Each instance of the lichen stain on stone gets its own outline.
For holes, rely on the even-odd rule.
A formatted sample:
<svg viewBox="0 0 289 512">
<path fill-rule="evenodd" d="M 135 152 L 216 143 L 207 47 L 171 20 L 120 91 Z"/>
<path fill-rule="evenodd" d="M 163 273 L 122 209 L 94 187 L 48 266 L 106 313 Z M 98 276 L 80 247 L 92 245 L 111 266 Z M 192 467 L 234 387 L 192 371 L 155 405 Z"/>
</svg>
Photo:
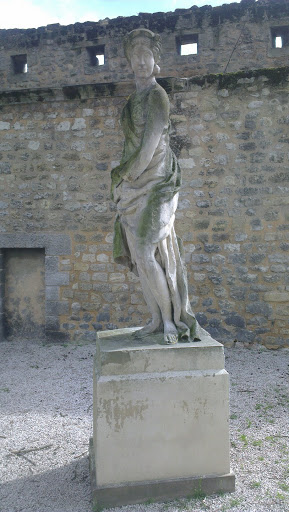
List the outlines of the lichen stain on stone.
<svg viewBox="0 0 289 512">
<path fill-rule="evenodd" d="M 131 358 L 129 352 L 123 352 L 117 351 L 119 352 L 112 352 L 108 354 L 103 353 L 101 362 L 102 366 L 109 364 L 123 365 L 130 362 Z"/>
<path fill-rule="evenodd" d="M 201 76 L 195 76 L 187 79 L 189 90 L 192 85 L 198 85 L 202 87 L 206 87 L 210 85 L 216 84 L 219 90 L 222 89 L 234 89 L 240 86 L 239 80 L 243 78 L 256 78 L 263 77 L 267 78 L 267 85 L 279 85 L 284 83 L 287 81 L 289 73 L 289 66 L 283 66 L 278 68 L 264 68 L 247 71 L 241 71 L 226 73 L 209 74 Z M 169 87 L 173 90 L 173 84 Z"/>
<path fill-rule="evenodd" d="M 109 400 L 104 399 L 100 399 L 99 411 L 102 411 L 105 416 L 107 424 L 117 432 L 121 431 L 126 421 L 130 421 L 134 419 L 139 420 L 144 420 L 144 413 L 148 408 L 148 399 L 144 400 L 138 400 L 132 403 L 132 400 L 126 401 L 120 397 L 116 397 Z"/>
<path fill-rule="evenodd" d="M 81 97 L 81 95 L 80 88 L 76 86 L 64 86 L 62 89 L 64 95 L 67 99 L 71 100 L 80 99 Z"/>
<path fill-rule="evenodd" d="M 189 407 L 188 403 L 184 400 L 183 399 L 182 406 L 183 412 L 187 414 L 189 413 Z"/>
</svg>

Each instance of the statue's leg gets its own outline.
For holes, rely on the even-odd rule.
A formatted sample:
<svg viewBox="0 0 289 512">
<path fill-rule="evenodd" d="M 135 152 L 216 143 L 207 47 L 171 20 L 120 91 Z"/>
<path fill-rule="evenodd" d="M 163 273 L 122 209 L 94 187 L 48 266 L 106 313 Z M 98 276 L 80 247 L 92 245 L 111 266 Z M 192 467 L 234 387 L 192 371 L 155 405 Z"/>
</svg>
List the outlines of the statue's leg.
<svg viewBox="0 0 289 512">
<path fill-rule="evenodd" d="M 152 319 L 150 323 L 142 328 L 139 332 L 137 333 L 141 335 L 146 334 L 150 334 L 156 332 L 160 332 L 163 327 L 162 320 L 161 312 L 158 304 L 148 285 L 147 277 L 143 274 L 142 270 L 138 269 L 140 279 L 145 300 L 152 317 Z"/>
<path fill-rule="evenodd" d="M 162 268 L 156 260 L 155 255 L 157 245 L 154 244 L 149 247 L 138 249 L 136 252 L 138 269 L 143 289 L 145 288 L 149 290 L 160 310 L 164 327 L 164 339 L 165 343 L 170 344 L 176 343 L 178 340 L 178 333 L 172 317 L 172 304 L 169 290 L 165 274 Z"/>
<path fill-rule="evenodd" d="M 131 255 L 132 255 L 137 265 L 138 272 L 140 279 L 144 298 L 153 319 L 148 324 L 138 331 L 138 335 L 142 335 L 149 334 L 156 332 L 161 332 L 163 328 L 163 325 L 161 313 L 159 306 L 151 290 L 146 276 L 143 270 L 142 265 L 139 264 L 140 257 L 138 255 L 140 252 L 137 247 L 137 242 L 133 234 L 128 230 L 126 232 L 127 241 Z"/>
</svg>

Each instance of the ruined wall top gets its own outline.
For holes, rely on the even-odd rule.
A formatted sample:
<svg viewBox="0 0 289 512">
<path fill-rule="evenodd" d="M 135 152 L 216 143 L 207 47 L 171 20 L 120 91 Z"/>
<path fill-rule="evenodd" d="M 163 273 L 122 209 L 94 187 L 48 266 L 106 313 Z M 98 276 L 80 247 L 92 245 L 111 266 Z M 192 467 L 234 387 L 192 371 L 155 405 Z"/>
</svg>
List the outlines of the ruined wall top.
<svg viewBox="0 0 289 512">
<path fill-rule="evenodd" d="M 187 77 L 212 73 L 232 72 L 242 70 L 285 66 L 289 64 L 289 0 L 258 0 L 241 0 L 240 3 L 227 4 L 213 8 L 208 5 L 200 8 L 193 6 L 188 9 L 177 9 L 173 12 L 141 13 L 137 16 L 121 17 L 93 22 L 78 23 L 66 26 L 55 24 L 35 29 L 18 29 L 0 30 L 0 86 L 1 90 L 60 86 L 79 84 L 128 81 L 133 78 L 127 65 L 122 46 L 122 39 L 125 33 L 139 27 L 147 28 L 160 34 L 162 38 L 163 51 L 161 65 L 161 76 L 166 77 L 170 76 Z M 193 43 L 195 54 L 181 55 L 181 46 Z"/>
</svg>

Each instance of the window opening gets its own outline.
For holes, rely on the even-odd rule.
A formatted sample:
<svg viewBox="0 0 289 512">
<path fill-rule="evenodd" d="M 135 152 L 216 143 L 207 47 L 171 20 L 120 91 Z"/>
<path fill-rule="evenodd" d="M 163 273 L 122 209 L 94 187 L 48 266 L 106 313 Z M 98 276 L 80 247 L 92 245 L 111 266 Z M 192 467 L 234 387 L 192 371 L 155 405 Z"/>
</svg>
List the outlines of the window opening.
<svg viewBox="0 0 289 512">
<path fill-rule="evenodd" d="M 272 47 L 275 48 L 281 48 L 288 47 L 289 45 L 289 26 L 283 26 L 279 27 L 275 27 L 271 28 L 272 42 Z"/>
<path fill-rule="evenodd" d="M 98 64 L 99 66 L 104 65 L 104 54 L 96 54 L 96 58 L 98 62 Z"/>
<path fill-rule="evenodd" d="M 100 45 L 102 46 L 87 47 L 87 51 L 89 55 L 90 61 L 90 65 L 93 66 L 103 66 L 105 63 L 105 54 L 104 49 L 105 49 L 104 45 Z"/>
<path fill-rule="evenodd" d="M 282 37 L 280 36 L 278 37 L 276 37 L 275 40 L 275 47 L 278 48 L 282 48 L 283 44 L 282 43 Z"/>
<path fill-rule="evenodd" d="M 198 53 L 198 47 L 197 43 L 193 43 L 189 44 L 182 44 L 181 47 L 181 55 L 194 55 Z"/>
<path fill-rule="evenodd" d="M 188 35 L 183 35 L 176 38 L 177 51 L 179 55 L 183 56 L 190 55 L 197 55 L 198 53 L 198 35 L 196 34 L 190 34 Z"/>
<path fill-rule="evenodd" d="M 18 74 L 27 73 L 28 71 L 27 56 L 26 54 L 22 54 L 20 55 L 16 55 L 11 57 L 12 59 L 14 73 Z"/>
</svg>

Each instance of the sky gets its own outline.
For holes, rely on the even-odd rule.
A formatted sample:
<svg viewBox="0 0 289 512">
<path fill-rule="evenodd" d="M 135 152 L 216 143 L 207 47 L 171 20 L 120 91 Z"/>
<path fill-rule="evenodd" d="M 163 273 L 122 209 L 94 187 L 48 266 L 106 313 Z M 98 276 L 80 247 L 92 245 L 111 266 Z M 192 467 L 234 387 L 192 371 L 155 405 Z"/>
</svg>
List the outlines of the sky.
<svg viewBox="0 0 289 512">
<path fill-rule="evenodd" d="M 119 16 L 131 16 L 136 15 L 140 12 L 168 12 L 180 8 L 188 8 L 194 5 L 200 7 L 208 4 L 214 6 L 221 5 L 225 3 L 233 3 L 233 0 L 0 0 L 0 29 L 19 28 L 35 28 L 49 24 L 56 23 L 63 25 L 69 25 L 77 22 L 94 21 L 98 21 L 107 18 L 115 18 Z M 237 3 L 241 0 L 235 0 Z"/>
</svg>

